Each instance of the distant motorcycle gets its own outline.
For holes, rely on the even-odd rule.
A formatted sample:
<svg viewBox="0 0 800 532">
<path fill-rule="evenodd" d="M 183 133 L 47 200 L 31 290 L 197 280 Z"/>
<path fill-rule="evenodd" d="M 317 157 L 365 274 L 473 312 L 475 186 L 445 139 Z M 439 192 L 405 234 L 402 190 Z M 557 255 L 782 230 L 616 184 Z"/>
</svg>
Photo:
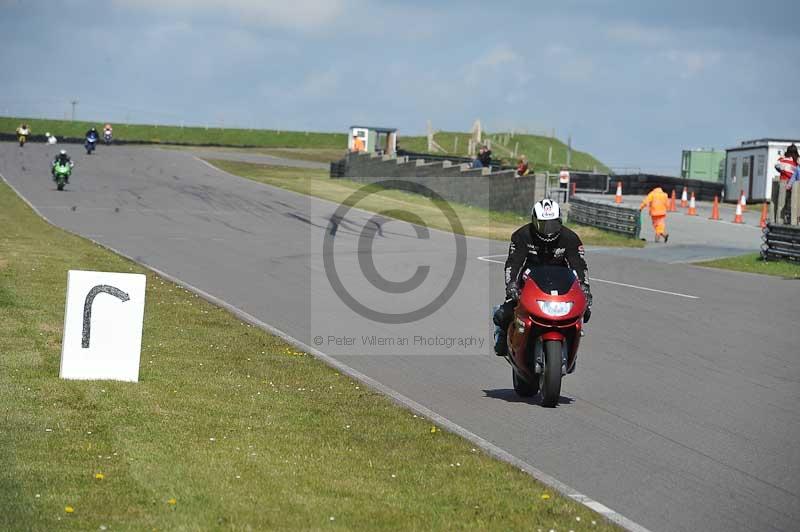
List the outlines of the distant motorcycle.
<svg viewBox="0 0 800 532">
<path fill-rule="evenodd" d="M 105 131 L 103 137 L 104 143 L 109 146 L 112 142 L 112 133 L 109 131 Z"/>
<path fill-rule="evenodd" d="M 96 148 L 98 138 L 95 134 L 86 136 L 85 147 L 87 155 L 91 155 L 91 154 Z"/>
<path fill-rule="evenodd" d="M 53 165 L 53 171 L 54 179 L 57 185 L 57 190 L 62 191 L 67 181 L 71 175 L 72 167 L 71 163 L 58 161 Z"/>
<path fill-rule="evenodd" d="M 22 148 L 27 141 L 27 138 L 30 134 L 28 130 L 24 130 L 18 130 L 18 138 L 19 146 Z"/>
</svg>

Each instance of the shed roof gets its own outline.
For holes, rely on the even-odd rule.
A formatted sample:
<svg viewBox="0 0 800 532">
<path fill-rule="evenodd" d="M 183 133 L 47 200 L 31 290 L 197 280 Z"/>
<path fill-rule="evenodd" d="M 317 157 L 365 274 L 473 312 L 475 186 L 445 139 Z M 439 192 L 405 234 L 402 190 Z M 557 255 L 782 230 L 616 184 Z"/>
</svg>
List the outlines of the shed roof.
<svg viewBox="0 0 800 532">
<path fill-rule="evenodd" d="M 771 145 L 786 145 L 794 143 L 800 143 L 800 141 L 788 139 L 768 138 L 761 138 L 763 139 L 758 139 L 743 141 L 739 145 L 726 149 L 726 152 L 744 151 L 747 150 L 763 148 L 770 148 Z"/>
<path fill-rule="evenodd" d="M 397 128 L 391 128 L 371 126 L 353 125 L 349 127 L 351 130 L 355 128 L 366 129 L 372 130 L 381 133 L 393 133 L 397 131 Z"/>
</svg>

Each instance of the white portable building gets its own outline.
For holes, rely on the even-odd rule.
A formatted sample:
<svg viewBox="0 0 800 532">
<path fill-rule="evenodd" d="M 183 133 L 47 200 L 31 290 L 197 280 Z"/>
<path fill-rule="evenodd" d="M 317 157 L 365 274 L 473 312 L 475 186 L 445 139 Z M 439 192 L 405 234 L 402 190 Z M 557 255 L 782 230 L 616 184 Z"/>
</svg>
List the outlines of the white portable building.
<svg viewBox="0 0 800 532">
<path fill-rule="evenodd" d="M 778 174 L 774 168 L 779 158 L 791 143 L 800 144 L 800 141 L 794 140 L 765 138 L 756 140 L 744 141 L 740 145 L 726 150 L 725 175 L 725 200 L 734 201 L 740 197 L 740 192 L 744 191 L 748 202 L 770 200 L 773 178 Z"/>
</svg>

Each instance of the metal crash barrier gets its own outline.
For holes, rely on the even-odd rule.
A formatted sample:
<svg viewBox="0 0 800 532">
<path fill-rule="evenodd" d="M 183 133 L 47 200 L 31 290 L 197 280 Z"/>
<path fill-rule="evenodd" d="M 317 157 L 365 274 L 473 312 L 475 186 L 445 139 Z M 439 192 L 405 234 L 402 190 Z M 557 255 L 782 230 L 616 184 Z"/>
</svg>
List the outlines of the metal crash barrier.
<svg viewBox="0 0 800 532">
<path fill-rule="evenodd" d="M 769 223 L 764 229 L 763 236 L 763 242 L 761 248 L 761 257 L 766 260 L 785 259 L 796 261 L 800 261 L 800 226 L 796 225 L 793 226 Z"/>
<path fill-rule="evenodd" d="M 591 226 L 623 234 L 632 238 L 639 238 L 641 227 L 640 210 L 633 208 L 620 207 L 606 203 L 595 202 L 573 197 L 569 203 L 568 220 L 575 223 Z"/>
</svg>

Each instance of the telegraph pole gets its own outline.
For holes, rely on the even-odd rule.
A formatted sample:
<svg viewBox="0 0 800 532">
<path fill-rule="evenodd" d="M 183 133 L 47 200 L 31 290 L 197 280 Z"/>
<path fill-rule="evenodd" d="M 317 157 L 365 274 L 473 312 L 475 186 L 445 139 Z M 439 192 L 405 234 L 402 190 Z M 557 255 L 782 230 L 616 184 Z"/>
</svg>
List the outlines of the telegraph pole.
<svg viewBox="0 0 800 532">
<path fill-rule="evenodd" d="M 76 105 L 80 102 L 76 99 L 71 101 L 72 108 L 72 112 L 71 119 L 74 123 L 75 120 L 75 111 Z"/>
</svg>

